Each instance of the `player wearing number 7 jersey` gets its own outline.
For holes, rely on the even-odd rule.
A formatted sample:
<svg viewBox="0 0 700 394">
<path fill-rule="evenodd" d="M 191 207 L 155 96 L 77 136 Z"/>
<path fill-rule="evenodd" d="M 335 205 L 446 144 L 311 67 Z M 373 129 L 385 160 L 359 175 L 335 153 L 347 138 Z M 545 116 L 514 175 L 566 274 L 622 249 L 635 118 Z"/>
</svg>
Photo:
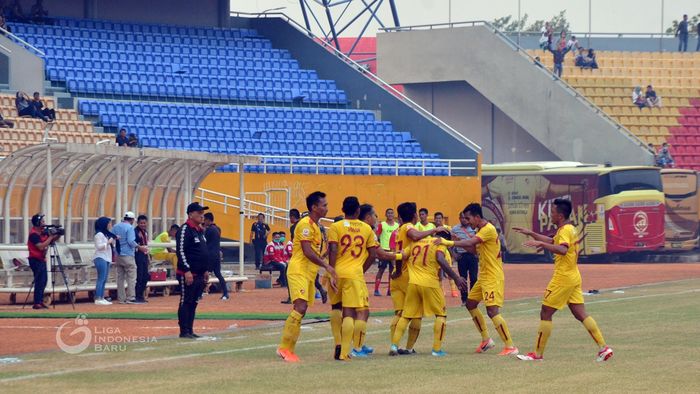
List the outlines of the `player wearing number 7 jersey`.
<svg viewBox="0 0 700 394">
<path fill-rule="evenodd" d="M 376 258 L 376 249 L 378 245 L 375 234 L 370 226 L 358 219 L 360 212 L 360 204 L 357 197 L 351 196 L 344 199 L 342 208 L 345 219 L 332 224 L 328 232 L 329 260 L 330 265 L 335 268 L 338 277 L 337 292 L 340 296 L 340 300 L 333 300 L 334 304 L 338 301 L 342 304 L 342 315 L 340 360 L 349 360 L 351 344 L 355 335 L 356 320 L 361 327 L 363 322 L 365 326 L 369 310 L 367 285 L 364 278 L 365 266 L 369 266 Z M 360 333 L 356 346 L 362 341 L 362 333 Z"/>
<path fill-rule="evenodd" d="M 572 211 L 572 203 L 568 200 L 556 199 L 551 210 L 551 217 L 558 230 L 553 238 L 522 228 L 513 228 L 516 232 L 535 238 L 524 243 L 525 246 L 548 250 L 554 254 L 554 274 L 545 292 L 540 315 L 541 319 L 536 342 L 536 352 L 517 356 L 522 361 L 542 360 L 545 347 L 552 330 L 552 317 L 555 312 L 567 305 L 576 319 L 580 321 L 600 348 L 597 357 L 597 361 L 605 361 L 613 356 L 613 351 L 607 345 L 595 320 L 586 313 L 581 285 L 581 277 L 577 266 L 578 250 L 578 240 L 574 226 L 570 223 L 569 218 Z"/>
<path fill-rule="evenodd" d="M 476 348 L 476 353 L 482 353 L 495 346 L 493 341 L 489 336 L 484 317 L 478 308 L 478 304 L 483 300 L 486 307 L 487 313 L 500 337 L 505 344 L 505 348 L 498 355 L 518 355 L 518 350 L 514 344 L 505 320 L 500 313 L 500 309 L 503 305 L 504 297 L 504 275 L 500 241 L 495 227 L 483 218 L 482 207 L 477 203 L 472 203 L 465 208 L 463 213 L 472 228 L 479 229 L 473 238 L 455 241 L 440 239 L 433 241 L 437 244 L 441 243 L 447 246 L 457 246 L 468 250 L 476 248 L 479 256 L 479 276 L 476 282 L 468 294 L 466 306 L 482 338 L 480 345 Z"/>
</svg>

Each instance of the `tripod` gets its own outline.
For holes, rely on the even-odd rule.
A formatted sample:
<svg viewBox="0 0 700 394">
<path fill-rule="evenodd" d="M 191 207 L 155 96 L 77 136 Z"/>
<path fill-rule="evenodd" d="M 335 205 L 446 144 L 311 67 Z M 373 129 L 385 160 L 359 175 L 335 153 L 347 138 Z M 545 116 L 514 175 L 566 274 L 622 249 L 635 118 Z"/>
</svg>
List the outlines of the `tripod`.
<svg viewBox="0 0 700 394">
<path fill-rule="evenodd" d="M 75 311 L 75 304 L 73 294 L 70 290 L 68 282 L 60 256 L 55 242 L 53 242 L 49 245 L 50 263 L 50 272 L 52 273 L 51 282 L 52 287 L 51 298 L 54 310 L 56 306 L 55 299 L 55 295 L 56 273 L 60 273 L 63 279 L 67 294 L 71 302 L 73 308 Z M 26 305 L 30 294 L 36 282 L 33 280 L 28 291 L 23 306 L 23 310 Z"/>
</svg>

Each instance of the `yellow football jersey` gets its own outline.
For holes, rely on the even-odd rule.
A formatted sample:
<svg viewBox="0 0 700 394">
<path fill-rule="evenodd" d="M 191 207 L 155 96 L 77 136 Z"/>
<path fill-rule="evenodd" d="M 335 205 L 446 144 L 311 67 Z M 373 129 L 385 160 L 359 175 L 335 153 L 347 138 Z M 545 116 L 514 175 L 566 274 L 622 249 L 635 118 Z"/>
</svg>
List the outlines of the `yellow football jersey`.
<svg viewBox="0 0 700 394">
<path fill-rule="evenodd" d="M 369 249 L 378 246 L 375 235 L 371 227 L 367 224 L 359 220 L 356 219 L 352 220 L 343 220 L 332 224 L 328 232 L 328 244 L 337 244 L 338 250 L 336 261 L 334 267 L 339 278 L 364 280 L 364 276 L 363 265 L 369 254 Z"/>
<path fill-rule="evenodd" d="M 412 243 L 411 247 L 404 249 L 405 261 L 409 271 L 409 284 L 414 284 L 425 287 L 440 288 L 439 274 L 440 266 L 437 259 L 437 252 L 442 252 L 448 264 L 452 261 L 448 249 L 443 245 L 433 245 L 434 237 L 428 237 Z"/>
<path fill-rule="evenodd" d="M 294 236 L 292 256 L 289 263 L 287 271 L 287 275 L 305 275 L 309 280 L 314 280 L 320 267 L 307 259 L 303 252 L 301 245 L 302 242 L 309 242 L 313 250 L 320 256 L 320 250 L 322 242 L 322 235 L 319 226 L 308 216 L 299 221 L 296 226 Z"/>
<path fill-rule="evenodd" d="M 577 266 L 578 250 L 578 240 L 575 227 L 571 224 L 567 224 L 558 229 L 553 239 L 555 245 L 568 245 L 568 252 L 564 255 L 554 254 L 554 273 L 552 281 L 564 284 L 575 284 L 581 282 L 581 276 Z"/>
<path fill-rule="evenodd" d="M 501 256 L 501 246 L 495 226 L 488 222 L 485 226 L 481 227 L 475 236 L 482 241 L 477 244 L 477 250 L 479 257 L 479 280 L 504 280 L 503 264 Z"/>
<path fill-rule="evenodd" d="M 415 228 L 420 231 L 423 231 L 435 229 L 436 227 L 434 223 L 429 222 L 425 225 L 422 225 L 419 221 L 417 224 L 416 222 Z"/>
<path fill-rule="evenodd" d="M 407 235 L 408 231 L 413 228 L 415 228 L 412 223 L 405 223 L 399 228 L 398 233 L 396 239 L 396 251 L 402 251 L 406 249 L 411 247 L 413 242 Z M 404 256 L 404 262 L 402 265 L 402 275 L 396 281 L 408 284 L 408 274 L 407 261 Z"/>
</svg>

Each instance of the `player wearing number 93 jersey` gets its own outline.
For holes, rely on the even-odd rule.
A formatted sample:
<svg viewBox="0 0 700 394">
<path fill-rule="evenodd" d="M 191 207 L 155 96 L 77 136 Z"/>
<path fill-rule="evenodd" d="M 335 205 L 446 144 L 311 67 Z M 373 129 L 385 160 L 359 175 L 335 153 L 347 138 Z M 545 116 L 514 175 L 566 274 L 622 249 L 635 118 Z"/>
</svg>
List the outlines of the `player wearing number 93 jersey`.
<svg viewBox="0 0 700 394">
<path fill-rule="evenodd" d="M 368 292 L 364 276 L 365 271 L 376 257 L 376 249 L 378 245 L 375 234 L 369 225 L 359 220 L 360 208 L 359 200 L 352 196 L 346 198 L 343 203 L 343 211 L 345 215 L 345 219 L 332 224 L 328 232 L 329 254 L 330 265 L 334 267 L 338 276 L 338 292 L 341 299 L 331 300 L 334 304 L 338 302 L 342 303 L 343 317 L 341 332 L 341 348 L 339 359 L 344 360 L 349 359 L 350 346 L 355 332 L 355 322 L 361 320 L 363 324 L 367 319 L 362 319 L 368 311 Z M 361 342 L 362 331 L 355 342 Z"/>
</svg>

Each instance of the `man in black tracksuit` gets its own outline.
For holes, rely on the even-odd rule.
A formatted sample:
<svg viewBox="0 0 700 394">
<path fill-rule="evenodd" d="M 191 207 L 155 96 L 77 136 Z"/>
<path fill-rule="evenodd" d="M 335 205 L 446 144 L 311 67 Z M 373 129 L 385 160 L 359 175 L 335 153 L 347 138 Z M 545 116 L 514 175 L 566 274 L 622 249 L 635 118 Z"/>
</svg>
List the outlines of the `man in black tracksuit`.
<svg viewBox="0 0 700 394">
<path fill-rule="evenodd" d="M 178 312 L 178 320 L 181 338 L 199 338 L 193 331 L 193 326 L 197 304 L 208 280 L 209 256 L 204 231 L 202 227 L 204 211 L 208 209 L 196 202 L 188 205 L 187 209 L 188 219 L 186 223 L 182 225 L 176 236 L 176 252 L 178 260 L 177 271 L 177 278 L 180 285 L 181 297 Z"/>
<path fill-rule="evenodd" d="M 221 249 L 220 244 L 221 234 L 221 230 L 214 222 L 214 217 L 212 213 L 208 212 L 204 215 L 205 235 L 207 242 L 207 247 L 209 255 L 209 272 L 214 274 L 218 278 L 222 293 L 221 300 L 225 301 L 229 299 L 228 288 L 227 290 L 226 282 L 221 272 Z"/>
</svg>

